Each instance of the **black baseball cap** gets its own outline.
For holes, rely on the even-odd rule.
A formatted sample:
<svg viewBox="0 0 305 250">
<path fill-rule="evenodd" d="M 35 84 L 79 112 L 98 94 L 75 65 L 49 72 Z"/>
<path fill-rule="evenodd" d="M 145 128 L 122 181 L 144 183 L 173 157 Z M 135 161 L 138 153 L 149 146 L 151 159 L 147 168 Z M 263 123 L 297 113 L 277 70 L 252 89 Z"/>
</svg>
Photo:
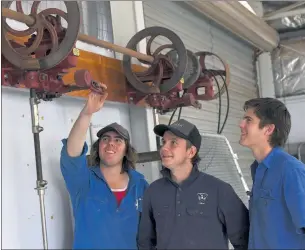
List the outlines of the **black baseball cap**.
<svg viewBox="0 0 305 250">
<path fill-rule="evenodd" d="M 130 138 L 128 130 L 123 127 L 117 123 L 111 123 L 97 132 L 97 137 L 99 138 L 105 133 L 111 131 L 117 132 L 118 134 L 128 141 L 130 140 Z"/>
<path fill-rule="evenodd" d="M 170 131 L 174 134 L 179 137 L 187 140 L 191 142 L 197 149 L 197 151 L 199 151 L 201 144 L 201 136 L 196 126 L 193 124 L 183 119 L 181 119 L 169 125 L 166 125 L 162 124 L 155 126 L 154 131 L 156 135 L 163 137 L 163 136 L 166 131 Z"/>
</svg>

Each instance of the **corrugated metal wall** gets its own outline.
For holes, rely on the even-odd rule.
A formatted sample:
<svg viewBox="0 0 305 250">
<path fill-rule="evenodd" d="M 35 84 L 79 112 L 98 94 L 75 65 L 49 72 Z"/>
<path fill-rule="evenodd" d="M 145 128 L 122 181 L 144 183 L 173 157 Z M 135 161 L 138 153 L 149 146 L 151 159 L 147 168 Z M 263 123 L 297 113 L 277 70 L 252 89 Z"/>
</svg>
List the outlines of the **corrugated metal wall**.
<svg viewBox="0 0 305 250">
<path fill-rule="evenodd" d="M 209 51 L 217 54 L 229 64 L 231 72 L 231 82 L 229 86 L 229 94 L 230 106 L 228 119 L 222 134 L 226 136 L 230 143 L 234 151 L 239 156 L 239 162 L 248 185 L 252 186 L 250 174 L 249 166 L 253 161 L 252 153 L 247 149 L 240 146 L 238 142 L 239 141 L 240 131 L 238 124 L 243 114 L 243 103 L 247 100 L 258 96 L 256 86 L 254 66 L 252 58 L 253 52 L 252 48 L 215 25 L 194 11 L 189 9 L 183 2 L 155 1 L 145 1 L 143 4 L 146 27 L 155 26 L 162 26 L 168 28 L 176 33 L 183 41 L 186 47 L 194 52 L 201 51 Z M 184 118 L 196 124 L 201 132 L 213 133 L 217 133 L 218 111 L 219 99 L 214 101 L 202 102 L 202 109 L 198 110 L 194 108 L 183 108 L 181 118 Z M 221 126 L 225 115 L 227 105 L 226 94 L 222 95 L 222 107 Z M 159 116 L 160 123 L 168 123 L 171 113 L 165 115 Z M 162 37 L 156 39 L 153 48 L 164 43 L 165 39 Z M 213 64 L 213 60 L 209 63 Z"/>
</svg>

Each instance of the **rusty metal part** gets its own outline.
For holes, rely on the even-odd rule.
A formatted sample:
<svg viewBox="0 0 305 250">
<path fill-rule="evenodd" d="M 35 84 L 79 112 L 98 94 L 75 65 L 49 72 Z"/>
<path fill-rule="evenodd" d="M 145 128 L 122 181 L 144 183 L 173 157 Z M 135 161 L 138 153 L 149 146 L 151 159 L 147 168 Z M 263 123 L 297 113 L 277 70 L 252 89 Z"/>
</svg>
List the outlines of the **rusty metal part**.
<svg viewBox="0 0 305 250">
<path fill-rule="evenodd" d="M 20 88 L 24 87 L 37 90 L 37 93 L 58 97 L 62 94 L 77 90 L 91 89 L 95 91 L 97 89 L 91 76 L 88 71 L 80 70 L 75 72 L 74 78 L 77 86 L 64 85 L 63 77 L 69 72 L 69 69 L 77 67 L 78 52 L 75 46 L 70 53 L 57 65 L 51 69 L 35 71 L 27 71 L 17 68 L 4 58 L 2 58 L 2 85 Z M 39 57 L 45 55 L 52 45 L 52 42 L 49 36 L 43 35 L 44 39 L 41 42 L 35 53 Z M 59 40 L 63 36 L 65 31 L 59 26 L 56 27 L 59 35 Z M 11 43 L 15 50 L 21 46 L 16 43 Z M 30 38 L 27 44 L 31 44 L 33 42 Z"/>
<path fill-rule="evenodd" d="M 156 93 L 158 94 L 149 94 L 147 95 L 140 92 L 135 89 L 130 85 L 129 85 L 127 90 L 129 102 L 136 104 L 142 100 L 144 100 L 151 107 L 156 109 L 159 114 L 164 114 L 177 108 L 177 107 L 181 107 L 192 106 L 199 109 L 201 108 L 201 104 L 197 101 L 191 93 L 185 93 L 181 98 L 179 94 L 183 89 L 183 84 L 184 83 L 180 82 L 174 87 L 175 88 L 164 94 Z"/>
<path fill-rule="evenodd" d="M 126 48 L 92 38 L 81 34 L 75 38 L 95 45 L 112 49 L 123 54 L 123 68 L 128 81 L 127 90 L 129 102 L 136 103 L 145 100 L 147 104 L 156 109 L 162 114 L 174 110 L 178 107 L 192 106 L 201 109 L 201 103 L 197 100 L 213 100 L 222 95 L 229 84 L 229 66 L 220 58 L 211 52 L 198 52 L 194 55 L 191 51 L 186 50 L 183 43 L 177 35 L 170 30 L 160 27 L 150 27 L 139 32 L 131 39 Z M 74 80 L 77 86 L 70 86 L 64 85 L 62 78 L 71 68 L 75 67 L 78 53 L 74 51 L 75 47 L 57 64 L 51 68 L 46 70 L 39 68 L 37 72 L 28 72 L 20 68 L 16 69 L 16 65 L 7 60 L 3 60 L 2 71 L 2 84 L 15 87 L 23 86 L 37 90 L 44 99 L 48 99 L 58 97 L 65 93 L 77 90 L 88 89 L 101 93 L 105 91 L 98 81 L 94 81 L 88 70 L 79 70 L 74 73 Z M 29 27 L 26 31 L 16 32 L 14 30 L 10 33 L 16 36 L 23 36 L 38 31 L 36 36 L 34 35 L 22 46 L 12 41 L 10 45 L 19 55 L 23 59 L 34 53 L 36 58 L 42 58 L 52 53 L 61 46 L 69 29 L 65 30 L 61 25 L 60 17 L 68 18 L 67 14 L 58 9 L 47 9 L 37 15 L 38 2 L 34 2 L 31 11 L 31 16 L 24 15 L 20 1 L 16 5 L 18 12 L 6 11 L 6 16 L 21 14 L 20 19 L 24 18 Z M 207 68 L 205 61 L 207 56 L 215 56 L 224 64 L 224 70 L 212 70 Z M 144 72 L 132 72 L 131 57 L 135 57 L 149 66 Z M 159 46 L 153 53 L 151 49 L 154 39 L 160 35 L 170 39 L 172 43 Z M 147 43 L 146 55 L 136 51 L 136 47 L 139 41 L 146 37 L 150 37 Z M 215 76 L 221 76 L 224 80 L 225 84 L 219 89 L 217 94 L 214 93 L 213 84 Z M 199 94 L 200 88 L 205 88 L 205 94 Z M 170 49 L 171 50 L 163 55 L 162 52 Z M 51 15 L 58 13 L 57 18 Z M 185 93 L 180 96 L 182 89 Z"/>
<path fill-rule="evenodd" d="M 216 99 L 214 90 L 213 86 L 214 84 L 213 83 L 214 79 L 210 76 L 206 74 L 198 79 L 195 84 L 194 84 L 189 88 L 187 89 L 187 93 L 192 95 L 196 100 L 202 100 L 207 101 Z M 201 90 L 204 89 L 204 91 Z"/>
<path fill-rule="evenodd" d="M 143 39 L 147 37 L 151 37 L 147 45 L 147 51 L 148 55 L 152 55 L 154 59 L 152 63 L 150 63 L 148 69 L 143 72 L 133 72 L 132 68 L 131 57 L 125 54 L 123 57 L 123 70 L 129 84 L 136 90 L 144 94 L 148 94 L 159 93 L 163 94 L 168 92 L 174 88 L 180 81 L 185 71 L 187 62 L 187 56 L 186 49 L 182 41 L 175 33 L 168 29 L 161 27 L 149 27 L 138 32 L 131 38 L 126 47 L 133 50 L 137 50 L 137 44 Z M 151 48 L 152 41 L 158 36 L 163 36 L 169 39 L 173 43 L 160 46 L 154 53 L 151 53 Z M 176 50 L 179 59 L 176 65 L 174 65 L 169 57 L 160 53 L 166 49 Z"/>
<path fill-rule="evenodd" d="M 91 89 L 91 90 L 100 94 L 104 94 L 106 90 L 106 89 L 103 88 L 101 84 L 93 79 L 92 76 L 89 71 L 84 69 L 85 70 L 79 70 L 75 72 L 74 76 L 74 80 L 76 84 L 76 86 L 84 88 L 86 87 Z"/>
<path fill-rule="evenodd" d="M 183 94 L 180 98 L 179 93 L 180 92 L 173 92 L 165 95 L 155 94 L 151 94 L 147 96 L 146 101 L 151 107 L 156 108 L 157 112 L 161 114 L 165 114 L 166 113 L 174 110 L 178 107 L 184 107 L 191 106 L 198 109 L 201 109 L 202 105 L 196 99 L 192 94 L 188 93 Z"/>
<path fill-rule="evenodd" d="M 183 89 L 187 89 L 195 83 L 198 79 L 200 75 L 201 71 L 201 66 L 199 62 L 199 59 L 194 53 L 189 50 L 187 50 L 187 58 L 188 56 L 187 64 L 183 77 L 184 82 L 183 83 Z M 171 50 L 165 55 L 169 57 L 176 67 L 178 61 L 179 61 L 178 55 L 176 50 Z"/>
<path fill-rule="evenodd" d="M 129 55 L 132 57 L 138 58 L 140 60 L 147 62 L 153 62 L 154 58 L 152 56 L 141 53 L 130 49 L 113 44 L 106 41 L 100 40 L 94 37 L 83 34 L 78 34 L 78 35 L 77 39 L 80 41 L 91 44 L 97 46 L 113 50 L 113 51 Z M 18 8 L 20 4 L 16 2 L 17 6 L 17 10 L 21 12 L 17 12 L 6 8 L 2 8 L 2 16 L 5 18 L 10 18 L 17 21 L 22 22 L 31 27 L 35 24 L 35 20 L 34 16 L 30 15 L 24 15 L 21 7 Z M 25 31 L 19 31 L 21 32 L 11 29 L 5 22 L 5 28 L 12 34 L 16 36 L 23 36 L 27 33 L 29 35 L 33 33 L 33 28 L 28 29 Z M 38 1 L 33 1 L 36 6 L 36 2 L 40 2 Z M 49 8 L 45 11 L 50 10 Z"/>
<path fill-rule="evenodd" d="M 127 89 L 129 101 L 135 104 L 144 99 L 151 107 L 156 108 L 159 113 L 164 114 L 168 112 L 173 111 L 179 107 L 191 106 L 196 108 L 201 109 L 202 105 L 199 101 L 202 100 L 206 101 L 213 100 L 221 96 L 226 89 L 229 82 L 229 67 L 223 60 L 216 55 L 209 52 L 199 52 L 194 54 L 188 50 L 188 64 L 184 74 L 184 84 L 182 81 L 170 91 L 164 94 L 160 93 L 144 94 L 131 86 Z M 206 56 L 216 56 L 222 63 L 225 70 L 216 70 L 208 69 L 205 62 Z M 166 56 L 170 57 L 173 64 L 176 62 L 175 56 L 176 56 L 174 51 L 170 51 Z M 219 87 L 219 81 L 214 77 L 220 76 L 223 80 L 223 86 Z M 215 95 L 214 86 L 216 82 L 218 87 L 218 91 Z M 185 91 L 181 97 L 180 93 L 183 89 Z M 200 61 L 199 71 L 198 69 L 198 61 Z M 190 69 L 194 69 L 192 73 Z"/>
<path fill-rule="evenodd" d="M 51 69 L 60 63 L 70 53 L 76 42 L 79 30 L 80 22 L 80 10 L 77 2 L 68 1 L 64 1 L 67 9 L 67 13 L 55 8 L 47 9 L 37 13 L 37 11 L 40 1 L 34 1 L 31 10 L 30 16 L 24 15 L 26 17 L 24 21 L 29 23 L 30 17 L 35 21 L 28 24 L 29 28 L 24 31 L 18 31 L 14 30 L 7 25 L 5 16 L 2 16 L 2 54 L 8 61 L 16 67 L 23 70 L 40 70 Z M 32 34 L 31 41 L 23 47 L 16 49 L 8 39 L 6 35 L 7 32 L 17 36 L 27 36 Z M 49 47 L 48 52 L 40 57 L 37 57 L 36 52 L 42 40 L 49 39 L 53 42 Z M 61 30 L 64 36 L 60 37 L 58 35 L 59 31 L 55 28 L 61 26 L 60 21 L 60 17 L 64 18 L 68 23 L 68 27 L 65 31 Z M 17 14 L 20 19 L 20 14 L 24 14 L 21 5 L 21 1 L 16 1 Z M 2 1 L 2 9 L 9 8 L 13 1 Z M 12 11 L 6 11 L 6 15 L 12 14 Z M 50 15 L 57 15 L 57 17 L 52 16 Z M 45 32 L 46 29 L 49 32 Z M 37 34 L 33 34 L 35 31 Z"/>
<path fill-rule="evenodd" d="M 217 55 L 213 53 L 204 51 L 201 51 L 194 54 L 198 57 L 202 69 L 201 74 L 199 78 L 195 84 L 188 89 L 188 93 L 194 93 L 196 100 L 203 100 L 207 101 L 216 99 L 220 97 L 226 90 L 230 82 L 230 74 L 229 65 L 222 59 Z M 209 56 L 213 56 L 217 58 L 222 64 L 224 69 L 222 70 L 209 69 L 206 65 L 206 58 Z M 214 79 L 219 75 L 224 81 L 222 86 L 221 86 L 216 94 L 214 92 L 213 86 L 215 86 L 216 79 Z M 198 94 L 198 89 L 205 88 L 205 94 Z"/>
<path fill-rule="evenodd" d="M 74 76 L 74 80 L 76 85 L 77 86 L 81 87 L 90 86 L 90 85 L 93 80 L 91 75 L 89 71 L 85 69 L 81 70 L 79 70 L 75 72 Z"/>
</svg>

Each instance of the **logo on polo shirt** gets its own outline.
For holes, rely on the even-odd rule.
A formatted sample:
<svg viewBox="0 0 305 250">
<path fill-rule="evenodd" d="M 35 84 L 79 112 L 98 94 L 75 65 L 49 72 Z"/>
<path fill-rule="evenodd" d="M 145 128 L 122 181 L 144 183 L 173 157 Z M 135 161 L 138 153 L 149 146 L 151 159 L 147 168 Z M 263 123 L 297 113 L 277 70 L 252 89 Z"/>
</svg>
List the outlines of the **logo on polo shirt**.
<svg viewBox="0 0 305 250">
<path fill-rule="evenodd" d="M 199 204 L 205 204 L 206 200 L 207 200 L 208 194 L 206 193 L 197 193 L 198 201 Z"/>
</svg>

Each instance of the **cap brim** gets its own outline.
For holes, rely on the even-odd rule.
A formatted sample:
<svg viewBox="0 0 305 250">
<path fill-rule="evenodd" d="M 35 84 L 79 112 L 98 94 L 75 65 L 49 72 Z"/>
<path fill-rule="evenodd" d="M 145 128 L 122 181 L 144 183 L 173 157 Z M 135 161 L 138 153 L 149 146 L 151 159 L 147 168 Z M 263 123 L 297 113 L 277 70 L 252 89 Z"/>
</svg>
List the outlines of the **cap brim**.
<svg viewBox="0 0 305 250">
<path fill-rule="evenodd" d="M 155 134 L 162 137 L 167 130 L 169 130 L 169 127 L 167 125 L 161 124 L 156 126 L 155 125 L 154 132 Z"/>
<path fill-rule="evenodd" d="M 186 135 L 185 135 L 179 131 L 166 125 L 162 124 L 155 126 L 154 131 L 155 134 L 161 137 L 163 137 L 163 136 L 166 131 L 170 131 L 171 132 L 175 135 L 179 137 L 184 139 L 188 139 Z"/>
<path fill-rule="evenodd" d="M 121 133 L 120 132 L 120 131 L 113 127 L 107 126 L 109 127 L 106 127 L 101 130 L 97 133 L 97 137 L 100 137 L 107 132 L 113 131 L 117 133 L 125 139 L 128 140 L 128 138 Z"/>
</svg>

